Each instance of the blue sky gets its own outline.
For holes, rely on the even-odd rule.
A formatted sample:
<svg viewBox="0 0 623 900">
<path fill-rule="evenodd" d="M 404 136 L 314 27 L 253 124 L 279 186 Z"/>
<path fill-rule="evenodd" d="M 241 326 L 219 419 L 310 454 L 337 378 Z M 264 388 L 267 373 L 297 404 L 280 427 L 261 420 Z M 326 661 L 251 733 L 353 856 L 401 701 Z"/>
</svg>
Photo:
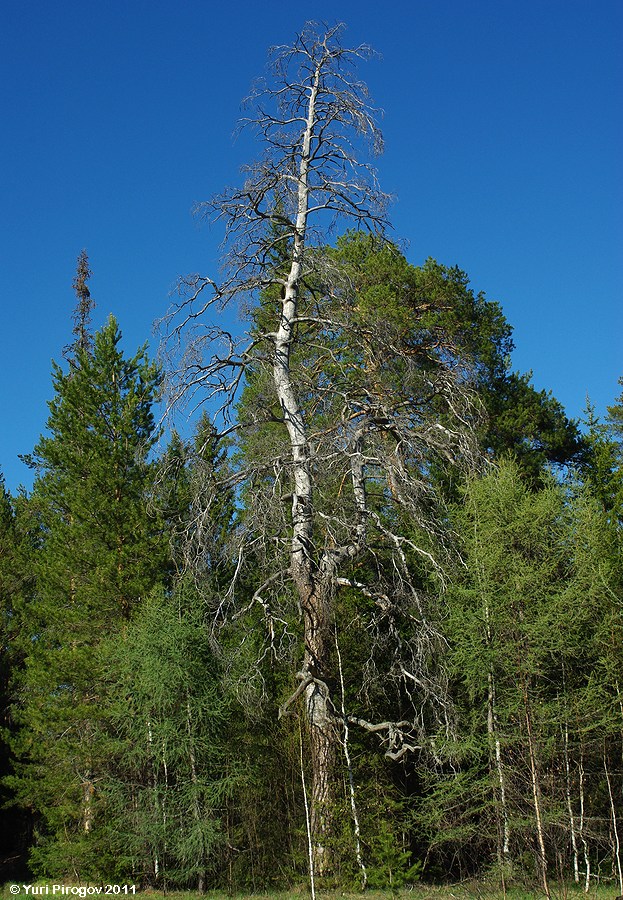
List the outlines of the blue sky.
<svg viewBox="0 0 623 900">
<path fill-rule="evenodd" d="M 619 0 L 429 0 L 383 3 L 317 0 L 315 4 L 139 0 L 33 2 L 5 4 L 0 36 L 2 227 L 0 246 L 0 285 L 4 339 L 0 363 L 0 465 L 12 490 L 32 477 L 16 456 L 31 451 L 45 425 L 51 392 L 50 365 L 70 339 L 74 267 L 81 248 L 88 249 L 98 327 L 112 311 L 119 319 L 128 353 L 148 339 L 156 350 L 151 323 L 166 312 L 177 276 L 190 272 L 217 273 L 220 228 L 200 227 L 190 214 L 192 206 L 238 180 L 238 167 L 258 154 L 249 138 L 231 141 L 241 103 L 253 79 L 264 71 L 268 46 L 289 42 L 307 18 L 348 24 L 345 43 L 370 42 L 383 56 L 360 70 L 376 103 L 384 109 L 385 154 L 377 161 L 381 186 L 397 196 L 391 215 L 396 239 L 408 242 L 408 259 L 417 264 L 429 256 L 466 270 L 475 289 L 500 302 L 515 331 L 514 368 L 534 371 L 534 385 L 551 390 L 573 417 L 582 414 L 587 391 L 602 415 L 618 393 L 617 379 L 623 374 L 623 163 L 623 3 Z"/>
</svg>

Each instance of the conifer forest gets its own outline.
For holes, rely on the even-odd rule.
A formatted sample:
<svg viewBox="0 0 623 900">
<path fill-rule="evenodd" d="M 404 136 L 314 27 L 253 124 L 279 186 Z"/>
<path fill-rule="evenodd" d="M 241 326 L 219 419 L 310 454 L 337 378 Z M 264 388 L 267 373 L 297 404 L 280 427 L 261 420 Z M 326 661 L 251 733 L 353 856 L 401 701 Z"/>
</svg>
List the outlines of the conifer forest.
<svg viewBox="0 0 623 900">
<path fill-rule="evenodd" d="M 242 127 L 252 130 L 258 152 L 237 183 L 200 206 L 199 215 L 217 220 L 225 236 L 221 272 L 183 276 L 171 309 L 157 309 L 160 351 L 121 351 L 121 322 L 90 325 L 97 296 L 97 262 L 81 252 L 74 277 L 68 271 L 67 340 L 51 373 L 47 428 L 26 460 L 34 473 L 33 489 L 12 494 L 0 482 L 0 697 L 0 882 L 20 878 L 129 883 L 153 889 L 256 891 L 305 883 L 351 890 L 489 878 L 503 885 L 526 883 L 548 899 L 561 881 L 587 891 L 602 883 L 623 895 L 623 393 L 600 420 L 589 405 L 584 424 L 568 418 L 560 402 L 510 365 L 514 337 L 500 305 L 472 289 L 466 272 L 430 258 L 416 266 L 388 230 L 388 203 L 372 163 L 383 142 L 361 73 L 368 47 L 349 48 L 340 27 L 318 31 L 308 25 L 290 45 L 271 51 L 269 72 L 250 97 Z M 175 411 L 193 430 L 175 432 L 167 413 Z"/>
</svg>

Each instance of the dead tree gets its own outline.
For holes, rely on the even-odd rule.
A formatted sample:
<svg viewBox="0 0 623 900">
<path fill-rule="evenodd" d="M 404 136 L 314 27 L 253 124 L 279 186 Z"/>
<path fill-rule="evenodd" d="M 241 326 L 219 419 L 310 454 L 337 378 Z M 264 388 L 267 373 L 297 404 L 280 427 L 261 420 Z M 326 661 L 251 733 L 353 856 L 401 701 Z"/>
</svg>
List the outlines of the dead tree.
<svg viewBox="0 0 623 900">
<path fill-rule="evenodd" d="M 182 298 L 167 323 L 171 403 L 212 404 L 221 434 L 236 433 L 244 460 L 232 477 L 245 484 L 246 520 L 240 536 L 238 575 L 248 551 L 261 558 L 265 577 L 243 609 L 235 609 L 235 583 L 217 611 L 222 618 L 240 617 L 258 605 L 266 618 L 267 651 L 277 653 L 292 639 L 302 647 L 296 687 L 281 712 L 302 701 L 308 727 L 311 774 L 311 825 L 316 873 L 327 871 L 326 837 L 331 828 L 334 775 L 343 723 L 377 734 L 394 760 L 422 745 L 425 704 L 434 696 L 441 716 L 445 716 L 443 694 L 429 674 L 428 662 L 440 639 L 427 617 L 414 567 L 443 574 L 433 548 L 443 542 L 438 500 L 431 482 L 431 466 L 460 461 L 471 466 L 474 407 L 469 374 L 451 340 L 435 324 L 430 304 L 417 299 L 396 275 L 391 311 L 361 306 L 358 261 L 346 264 L 326 246 L 328 229 L 350 225 L 371 236 L 358 239 L 360 255 L 380 254 L 388 267 L 401 266 L 402 256 L 383 239 L 387 198 L 379 189 L 373 168 L 358 157 L 366 141 L 377 153 L 383 146 L 365 86 L 354 78 L 354 64 L 370 55 L 369 47 L 343 48 L 340 25 L 319 35 L 311 24 L 289 46 L 273 49 L 270 82 L 258 85 L 249 102 L 253 112 L 241 125 L 253 129 L 265 150 L 259 162 L 246 168 L 244 183 L 199 209 L 224 221 L 228 254 L 223 283 L 198 275 L 184 280 Z M 333 698 L 336 596 L 345 589 L 361 594 L 373 609 L 367 628 L 389 652 L 390 670 L 381 671 L 372 652 L 356 692 L 362 703 L 374 679 L 392 679 L 414 703 L 409 719 L 378 721 L 342 711 L 341 701 Z M 251 328 L 241 338 L 222 330 L 209 313 L 235 301 L 251 317 Z M 234 418 L 235 402 L 251 384 L 254 396 Z M 401 637 L 407 621 L 413 638 Z"/>
<path fill-rule="evenodd" d="M 77 302 L 72 317 L 74 324 L 73 332 L 74 342 L 63 349 L 63 356 L 72 364 L 76 365 L 76 357 L 79 352 L 88 352 L 92 350 L 93 338 L 90 328 L 91 324 L 91 314 L 96 305 L 91 295 L 88 283 L 93 273 L 90 268 L 87 252 L 83 249 L 79 255 L 77 261 L 76 273 L 73 284 Z"/>
</svg>

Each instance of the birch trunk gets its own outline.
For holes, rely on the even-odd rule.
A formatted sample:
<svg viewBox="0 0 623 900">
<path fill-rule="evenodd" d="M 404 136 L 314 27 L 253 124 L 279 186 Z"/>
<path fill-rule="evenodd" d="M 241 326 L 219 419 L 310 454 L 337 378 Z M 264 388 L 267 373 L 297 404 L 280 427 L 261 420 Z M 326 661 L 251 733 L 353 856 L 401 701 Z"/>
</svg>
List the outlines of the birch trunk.
<svg viewBox="0 0 623 900">
<path fill-rule="evenodd" d="M 616 808 L 609 769 L 608 766 L 606 750 L 604 745 L 603 760 L 610 805 L 612 838 L 613 870 L 616 866 L 616 873 L 618 878 L 620 895 L 623 895 L 623 870 L 621 860 L 621 849 Z"/>
<path fill-rule="evenodd" d="M 497 716 L 495 698 L 495 684 L 493 671 L 488 672 L 488 715 L 487 719 L 489 739 L 495 762 L 494 761 L 500 795 L 500 801 L 502 824 L 501 834 L 502 840 L 498 837 L 498 861 L 501 867 L 508 861 L 510 849 L 510 824 L 506 798 L 506 787 L 501 755 L 501 744 L 497 728 Z M 498 810 L 498 821 L 500 814 Z"/>
<path fill-rule="evenodd" d="M 576 832 L 575 819 L 573 814 L 571 784 L 571 776 L 569 752 L 569 733 L 568 724 L 565 720 L 564 729 L 564 746 L 565 768 L 565 787 L 567 810 L 569 818 L 571 839 L 573 852 L 574 882 L 578 885 L 580 880 L 579 867 L 579 851 Z"/>
<path fill-rule="evenodd" d="M 149 753 L 151 767 L 153 798 L 154 808 L 156 817 L 159 818 L 161 812 L 157 794 L 158 784 L 158 780 L 155 761 L 153 736 L 150 720 L 146 721 L 147 729 L 147 734 Z M 160 875 L 160 862 L 157 847 L 153 846 L 153 862 L 154 876 L 157 883 Z"/>
<path fill-rule="evenodd" d="M 550 900 L 551 896 L 548 880 L 546 851 L 541 806 L 541 798 L 538 768 L 532 724 L 532 720 L 528 696 L 528 689 L 525 681 L 523 686 L 525 714 L 525 720 L 528 742 L 532 792 L 535 815 L 536 834 L 540 867 L 544 893 L 547 899 Z"/>
<path fill-rule="evenodd" d="M 583 751 L 580 750 L 580 760 L 578 769 L 580 813 L 579 822 L 579 833 L 582 844 L 585 866 L 585 877 L 584 892 L 588 893 L 590 885 L 590 879 L 591 873 L 590 864 L 590 860 L 584 827 L 585 811 Z"/>
<path fill-rule="evenodd" d="M 366 867 L 363 861 L 361 843 L 361 833 L 356 801 L 355 787 L 352 763 L 349 748 L 349 730 L 345 704 L 345 689 L 341 655 L 336 633 L 335 643 L 341 691 L 341 709 L 343 720 L 343 750 L 348 773 L 350 802 L 354 828 L 355 846 L 355 853 L 358 866 L 361 872 L 362 880 L 361 890 L 366 890 L 368 878 Z"/>
<path fill-rule="evenodd" d="M 89 834 L 92 830 L 93 824 L 93 798 L 95 790 L 90 771 L 88 772 L 83 784 L 83 830 L 85 834 Z"/>
<path fill-rule="evenodd" d="M 325 703 L 318 705 L 316 697 L 311 704 L 307 704 L 309 723 L 310 747 L 312 771 L 311 810 L 310 818 L 313 843 L 314 868 L 317 875 L 321 876 L 330 873 L 332 866 L 331 856 L 327 846 L 327 839 L 331 833 L 333 824 L 334 782 L 336 763 L 336 741 L 333 729 L 326 719 L 322 721 L 325 714 Z"/>
<path fill-rule="evenodd" d="M 501 744 L 497 726 L 496 691 L 494 671 L 489 668 L 488 676 L 487 723 L 490 746 L 493 750 L 498 783 L 500 794 L 500 800 L 502 823 L 502 836 L 498 824 L 498 861 L 504 879 L 503 864 L 508 861 L 510 849 L 510 822 L 506 798 L 506 786 L 501 754 Z M 485 616 L 487 640 L 491 647 L 493 637 L 490 618 L 489 604 L 485 600 Z M 499 811 L 495 810 L 497 814 L 499 820 Z"/>
</svg>

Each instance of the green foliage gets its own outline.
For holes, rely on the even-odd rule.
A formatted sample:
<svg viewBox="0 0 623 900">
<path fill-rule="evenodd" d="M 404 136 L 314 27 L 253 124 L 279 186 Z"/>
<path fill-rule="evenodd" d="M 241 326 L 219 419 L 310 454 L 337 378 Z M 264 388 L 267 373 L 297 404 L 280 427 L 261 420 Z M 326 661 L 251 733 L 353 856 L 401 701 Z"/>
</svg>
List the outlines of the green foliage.
<svg viewBox="0 0 623 900">
<path fill-rule="evenodd" d="M 413 267 L 393 245 L 380 243 L 375 237 L 352 233 L 338 240 L 334 255 L 353 286 L 357 297 L 357 311 L 362 329 L 391 329 L 394 341 L 416 354 L 423 372 L 429 371 L 439 357 L 456 367 L 465 369 L 466 376 L 475 387 L 486 412 L 486 422 L 481 435 L 483 450 L 498 457 L 511 451 L 524 471 L 535 482 L 546 463 L 562 465 L 577 464 L 583 459 L 584 447 L 577 424 L 567 418 L 561 405 L 546 391 L 538 392 L 530 383 L 530 375 L 511 372 L 512 330 L 497 302 L 488 300 L 483 292 L 475 294 L 470 287 L 468 275 L 457 267 L 446 267 L 429 258 L 421 267 Z"/>
<path fill-rule="evenodd" d="M 561 404 L 549 392 L 536 390 L 530 383 L 531 373 L 523 374 L 508 371 L 504 377 L 492 377 L 483 389 L 483 398 L 488 410 L 490 425 L 484 444 L 499 458 L 510 451 L 533 484 L 542 483 L 542 471 L 549 466 L 579 466 L 584 460 L 586 448 L 576 421 L 568 419 Z"/>
<path fill-rule="evenodd" d="M 444 747 L 438 767 L 430 771 L 419 819 L 441 861 L 452 847 L 468 873 L 472 871 L 467 853 L 483 862 L 520 866 L 533 857 L 539 829 L 544 839 L 550 864 L 569 863 L 584 839 L 591 860 L 602 859 L 609 842 L 602 825 L 611 816 L 603 773 L 610 754 L 620 752 L 621 713 L 617 671 L 621 670 L 622 627 L 620 546 L 598 505 L 586 492 L 551 483 L 537 492 L 529 488 L 516 463 L 506 461 L 485 477 L 471 482 L 454 520 L 462 541 L 465 569 L 457 573 L 447 596 L 449 610 L 446 631 L 450 646 L 447 662 L 457 717 L 457 738 Z"/>
<path fill-rule="evenodd" d="M 123 633 L 104 647 L 110 695 L 117 698 L 111 713 L 111 727 L 115 736 L 114 767 L 100 788 L 108 804 L 106 842 L 115 857 L 115 875 L 123 879 L 131 870 L 141 882 L 166 886 L 202 885 L 214 865 L 214 852 L 221 842 L 220 817 L 234 777 L 225 773 L 226 749 L 224 743 L 229 712 L 221 691 L 219 669 L 206 627 L 205 612 L 191 583 L 181 582 L 172 596 L 158 588 L 147 597 Z"/>
<path fill-rule="evenodd" d="M 592 405 L 587 402 L 586 417 L 587 435 L 586 439 L 588 448 L 585 463 L 583 467 L 583 475 L 593 494 L 600 502 L 614 523 L 620 527 L 623 522 L 623 395 L 608 410 L 608 414 L 605 422 L 600 422 Z"/>
<path fill-rule="evenodd" d="M 349 540 L 355 508 L 348 466 L 339 455 L 352 439 L 352 421 L 369 416 L 365 489 L 370 528 L 365 552 L 341 568 L 330 626 L 339 635 L 345 710 L 375 721 L 414 719 L 421 748 L 396 765 L 381 758 L 377 736 L 351 727 L 349 744 L 364 863 L 370 887 L 398 891 L 421 876 L 535 873 L 535 782 L 549 867 L 571 872 L 574 862 L 611 875 L 616 866 L 611 796 L 620 797 L 623 566 L 621 562 L 623 396 L 611 407 L 604 425 L 591 412 L 585 445 L 557 402 L 508 367 L 513 337 L 499 305 L 472 291 L 465 273 L 430 260 L 414 268 L 394 246 L 362 234 L 348 234 L 321 252 L 323 263 L 303 293 L 292 365 L 314 448 L 315 555 Z M 174 434 L 161 460 L 149 462 L 156 438 L 152 409 L 161 377 L 142 351 L 126 360 L 114 319 L 90 340 L 87 259 L 75 287 L 81 301 L 68 373 L 56 367 L 48 430 L 29 459 L 38 473 L 32 497 L 10 497 L 0 482 L 0 694 L 9 705 L 2 731 L 15 756 L 14 772 L 3 780 L 34 821 L 33 871 L 44 877 L 134 881 L 164 889 L 228 884 L 229 890 L 287 884 L 304 876 L 308 866 L 296 704 L 280 719 L 278 710 L 297 689 L 302 646 L 295 592 L 287 582 L 291 487 L 282 410 L 276 405 L 269 361 L 259 347 L 238 410 L 241 432 L 234 449 L 219 441 L 205 417 L 189 443 Z M 498 463 L 482 478 L 471 478 L 452 513 L 444 502 L 459 497 L 459 466 L 446 446 L 426 444 L 427 435 L 454 423 L 446 389 L 450 381 L 463 392 L 462 416 L 477 430 L 482 453 Z M 348 776 L 341 757 L 335 771 L 335 825 L 328 841 L 334 860 L 334 882 L 359 884 Z M 281 300 L 273 284 L 252 314 L 258 335 L 269 328 Z M 545 472 L 551 464 L 569 465 L 582 459 L 585 485 L 555 483 Z M 341 689 L 334 647 L 327 650 L 325 672 L 339 731 Z M 401 471 L 382 468 L 399 446 L 418 490 L 411 494 Z M 432 558 L 455 560 L 446 593 L 439 593 Z M 278 274 L 283 263 L 277 234 L 270 263 Z M 416 661 L 416 679 L 408 680 L 401 665 Z M 389 532 L 400 536 L 400 555 L 386 538 Z M 236 602 L 239 610 L 226 626 L 224 619 Z M 266 597 L 251 599 L 264 581 Z"/>
<path fill-rule="evenodd" d="M 11 783 L 19 801 L 36 814 L 38 837 L 31 864 L 39 873 L 57 876 L 71 872 L 93 877 L 103 871 L 97 848 L 103 802 L 99 789 L 110 758 L 109 716 L 113 699 L 108 691 L 101 648 L 104 640 L 119 634 L 134 608 L 155 582 L 167 556 L 159 523 L 147 516 L 146 498 L 152 469 L 146 458 L 155 440 L 152 407 L 161 377 L 142 351 L 127 361 L 119 349 L 120 333 L 113 317 L 95 337 L 93 352 L 77 348 L 76 361 L 67 375 L 54 366 L 55 395 L 49 406 L 48 435 L 41 438 L 30 461 L 38 473 L 28 507 L 35 542 L 29 563 L 35 579 L 30 593 L 21 600 L 18 612 L 23 669 L 17 678 L 14 717 L 21 727 L 13 742 L 17 761 Z"/>
<path fill-rule="evenodd" d="M 21 528 L 17 518 L 15 504 L 5 487 L 3 476 L 0 472 L 0 845 L 9 858 L 17 859 L 26 839 L 27 828 L 24 816 L 19 813 L 11 803 L 12 798 L 4 779 L 10 774 L 10 746 L 15 733 L 15 727 L 10 708 L 12 688 L 15 672 L 20 663 L 20 655 L 18 647 L 19 627 L 16 611 L 19 607 L 21 594 L 26 590 L 27 572 L 23 565 Z M 13 870 L 16 876 L 20 874 L 17 865 Z M 7 870 L 8 878 L 11 870 Z"/>
<path fill-rule="evenodd" d="M 372 836 L 370 843 L 370 854 L 373 862 L 368 871 L 368 882 L 371 888 L 390 888 L 393 893 L 406 885 L 412 885 L 419 880 L 422 867 L 422 861 L 418 860 L 413 864 L 411 850 L 403 848 L 400 844 L 400 838 L 388 818 L 384 818 L 379 822 L 379 826 Z"/>
<path fill-rule="evenodd" d="M 20 585 L 20 579 L 14 511 L 10 496 L 6 490 L 3 476 L 0 472 L 0 654 L 0 708 L 6 709 L 11 669 L 14 662 L 11 644 L 15 637 L 15 613 L 14 608 Z M 5 720 L 1 722 L 3 729 L 8 724 Z"/>
<path fill-rule="evenodd" d="M 144 350 L 127 361 L 118 346 L 122 336 L 113 317 L 96 336 L 93 354 L 78 352 L 78 365 L 65 375 L 56 364 L 53 371 L 54 399 L 50 402 L 49 435 L 41 438 L 30 461 L 38 473 L 32 499 L 40 518 L 46 561 L 38 573 L 40 593 L 73 592 L 85 608 L 92 608 L 105 621 L 101 603 L 107 603 L 113 623 L 119 614 L 127 616 L 135 599 L 143 594 L 164 559 L 157 527 L 146 515 L 145 503 L 151 469 L 146 459 L 156 439 L 152 409 L 161 378 L 155 366 L 147 361 Z"/>
</svg>

